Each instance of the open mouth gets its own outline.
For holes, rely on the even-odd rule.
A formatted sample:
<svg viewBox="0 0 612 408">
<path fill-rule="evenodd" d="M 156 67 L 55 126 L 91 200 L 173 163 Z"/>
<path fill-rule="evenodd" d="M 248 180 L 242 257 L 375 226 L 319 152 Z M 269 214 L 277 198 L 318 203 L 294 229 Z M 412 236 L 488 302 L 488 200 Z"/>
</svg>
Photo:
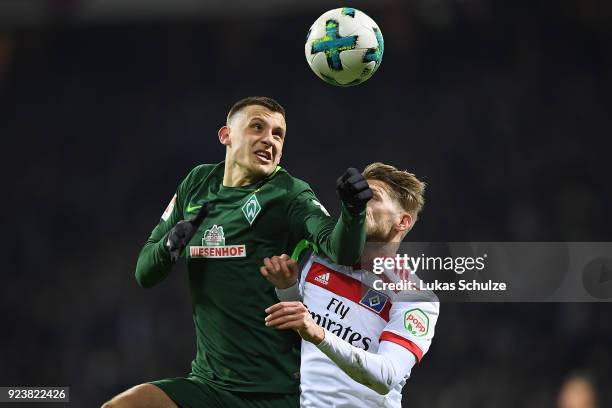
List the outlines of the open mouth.
<svg viewBox="0 0 612 408">
<path fill-rule="evenodd" d="M 271 161 L 272 160 L 272 156 L 271 152 L 263 150 L 258 150 L 254 152 L 256 156 L 266 163 Z"/>
</svg>

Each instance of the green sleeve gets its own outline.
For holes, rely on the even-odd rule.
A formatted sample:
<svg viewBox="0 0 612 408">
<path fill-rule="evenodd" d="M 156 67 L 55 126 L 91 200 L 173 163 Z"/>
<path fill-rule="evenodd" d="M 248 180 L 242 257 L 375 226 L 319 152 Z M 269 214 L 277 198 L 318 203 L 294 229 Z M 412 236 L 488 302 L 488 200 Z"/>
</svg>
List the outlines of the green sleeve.
<svg viewBox="0 0 612 408">
<path fill-rule="evenodd" d="M 168 221 L 161 220 L 159 224 L 155 227 L 139 254 L 136 267 L 135 276 L 137 283 L 144 288 L 148 288 L 153 286 L 161 281 L 167 276 L 171 269 L 172 265 L 169 252 L 165 245 L 168 233 L 175 223 L 171 224 L 169 218 Z M 172 213 L 178 213 L 176 207 Z"/>
<path fill-rule="evenodd" d="M 365 245 L 365 210 L 355 216 L 350 214 L 342 205 L 341 215 L 337 221 L 328 216 L 314 194 L 311 190 L 305 190 L 298 194 L 291 202 L 288 209 L 288 217 L 291 228 L 298 239 L 305 239 L 314 243 L 320 252 L 336 263 L 351 266 L 358 262 Z"/>
<path fill-rule="evenodd" d="M 190 187 L 194 175 L 198 170 L 202 166 L 198 166 L 190 172 L 188 176 L 181 182 L 173 199 L 166 211 L 169 211 L 168 216 L 164 213 L 158 224 L 153 230 L 139 254 L 136 267 L 135 276 L 137 283 L 144 288 L 148 288 L 153 286 L 166 278 L 172 267 L 169 252 L 165 245 L 169 231 L 181 220 L 186 197 Z"/>
</svg>

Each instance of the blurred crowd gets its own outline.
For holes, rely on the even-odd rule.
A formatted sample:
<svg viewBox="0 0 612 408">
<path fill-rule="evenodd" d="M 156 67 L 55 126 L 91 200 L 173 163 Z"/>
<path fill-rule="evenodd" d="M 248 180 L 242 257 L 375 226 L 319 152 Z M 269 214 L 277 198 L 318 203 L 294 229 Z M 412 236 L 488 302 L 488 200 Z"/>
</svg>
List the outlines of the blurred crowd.
<svg viewBox="0 0 612 408">
<path fill-rule="evenodd" d="M 598 0 L 518 2 L 420 0 L 411 2 L 389 1 L 363 9 L 377 21 L 386 40 L 382 68 L 367 83 L 353 88 L 333 88 L 313 76 L 304 60 L 303 42 L 309 26 L 323 10 L 310 9 L 281 15 L 181 21 L 74 25 L 64 21 L 34 28 L 0 29 L 0 134 L 2 138 L 2 242 L 3 268 L 0 385 L 69 385 L 74 406 L 94 406 L 130 385 L 154 379 L 187 375 L 195 350 L 189 294 L 183 265 L 155 289 L 139 289 L 132 278 L 137 254 L 181 180 L 195 164 L 221 161 L 225 154 L 215 135 L 232 103 L 245 95 L 274 96 L 287 110 L 288 131 L 282 165 L 295 175 L 308 181 L 328 209 L 338 211 L 333 181 L 344 169 L 380 160 L 412 171 L 428 183 L 425 209 L 408 241 L 610 241 L 609 211 L 612 194 L 609 181 L 612 125 L 612 63 L 611 8 Z M 611 303 L 443 304 L 432 348 L 405 387 L 405 407 L 536 407 L 562 405 L 577 388 L 596 395 L 601 407 L 611 405 Z"/>
</svg>

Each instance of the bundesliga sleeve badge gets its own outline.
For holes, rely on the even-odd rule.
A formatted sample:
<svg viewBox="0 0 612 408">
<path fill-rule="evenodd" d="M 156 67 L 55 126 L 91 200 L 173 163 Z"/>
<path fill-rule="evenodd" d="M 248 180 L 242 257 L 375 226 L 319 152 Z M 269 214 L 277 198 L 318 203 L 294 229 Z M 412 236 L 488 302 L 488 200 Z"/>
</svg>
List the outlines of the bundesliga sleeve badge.
<svg viewBox="0 0 612 408">
<path fill-rule="evenodd" d="M 174 195 L 161 216 L 162 220 L 167 221 L 172 213 L 174 209 L 177 197 L 176 193 Z"/>
</svg>

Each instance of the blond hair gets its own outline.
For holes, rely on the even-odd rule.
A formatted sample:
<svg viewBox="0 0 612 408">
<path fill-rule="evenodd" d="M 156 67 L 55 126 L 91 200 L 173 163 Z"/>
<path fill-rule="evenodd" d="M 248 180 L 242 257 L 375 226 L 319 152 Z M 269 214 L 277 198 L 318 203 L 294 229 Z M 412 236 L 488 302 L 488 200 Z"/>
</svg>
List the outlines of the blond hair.
<svg viewBox="0 0 612 408">
<path fill-rule="evenodd" d="M 424 203 L 424 199 L 423 195 L 426 187 L 425 183 L 421 181 L 412 173 L 400 170 L 393 166 L 378 162 L 369 164 L 362 173 L 365 179 L 376 180 L 386 183 L 389 187 L 388 193 L 396 200 L 405 211 L 410 213 L 416 218 L 423 207 Z"/>
</svg>

